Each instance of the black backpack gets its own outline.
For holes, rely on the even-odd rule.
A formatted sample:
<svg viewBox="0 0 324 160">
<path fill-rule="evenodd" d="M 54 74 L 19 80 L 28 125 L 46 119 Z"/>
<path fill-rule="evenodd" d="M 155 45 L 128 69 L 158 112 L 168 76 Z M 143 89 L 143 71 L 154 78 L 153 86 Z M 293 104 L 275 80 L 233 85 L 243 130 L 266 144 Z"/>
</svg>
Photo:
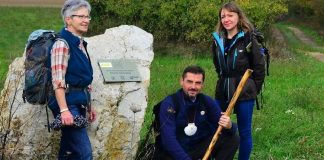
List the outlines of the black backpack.
<svg viewBox="0 0 324 160">
<path fill-rule="evenodd" d="M 162 100 L 153 106 L 153 112 L 154 118 L 151 124 L 148 129 L 148 131 L 145 138 L 144 139 L 140 144 L 137 155 L 135 159 L 136 160 L 155 160 L 158 154 L 157 152 L 159 152 L 160 140 L 160 127 L 161 129 L 160 123 L 159 114 L 162 102 L 164 101 Z M 175 113 L 176 115 L 179 107 L 179 102 L 177 101 L 177 97 L 176 93 L 171 95 L 174 106 Z M 154 143 L 151 142 L 155 141 L 154 142 Z"/>
<path fill-rule="evenodd" d="M 25 81 L 24 88 L 22 96 L 24 101 L 33 104 L 46 104 L 48 95 L 52 92 L 50 57 L 52 47 L 54 43 L 60 36 L 53 31 L 45 30 L 36 30 L 29 35 L 28 41 L 26 45 L 25 54 Z"/>
<path fill-rule="evenodd" d="M 265 57 L 265 65 L 266 75 L 269 76 L 270 57 L 270 52 L 266 45 L 265 39 L 263 33 L 258 30 L 255 28 L 252 33 L 253 34 L 250 34 L 249 40 L 248 42 L 244 42 L 246 47 L 247 52 L 250 52 L 250 48 L 252 43 L 251 43 L 253 35 L 255 37 L 259 44 L 261 44 L 262 49 L 261 47 L 263 53 Z M 257 110 L 261 110 L 259 109 L 263 107 L 264 98 L 263 100 L 263 94 L 262 96 L 263 88 L 260 93 L 261 100 L 261 104 L 259 104 L 258 95 L 256 98 L 256 104 Z M 250 64 L 253 64 L 253 59 L 252 54 L 248 54 L 249 58 Z M 263 83 L 263 87 L 265 87 L 265 83 Z"/>
<path fill-rule="evenodd" d="M 161 105 L 163 101 L 160 101 L 158 104 L 154 105 L 153 109 L 154 119 L 151 125 L 151 129 L 152 127 L 155 133 L 156 133 L 157 137 L 159 137 L 159 136 L 161 125 L 160 121 L 159 116 Z M 172 97 L 172 101 L 174 105 L 174 111 L 177 116 L 179 105 L 179 103 L 177 99 L 177 95 L 176 94 L 172 94 L 171 97 Z"/>
<path fill-rule="evenodd" d="M 255 28 L 250 36 L 250 43 L 252 40 L 252 36 L 254 36 L 258 42 L 259 43 L 261 44 L 263 54 L 265 55 L 265 62 L 266 66 L 265 67 L 267 75 L 268 76 L 269 76 L 269 72 L 270 58 L 270 52 L 268 48 L 267 49 L 265 39 L 263 33 L 256 29 Z M 252 57 L 250 55 L 249 60 L 250 58 L 250 62 L 252 61 Z M 245 45 L 248 47 L 249 45 L 250 44 Z"/>
</svg>

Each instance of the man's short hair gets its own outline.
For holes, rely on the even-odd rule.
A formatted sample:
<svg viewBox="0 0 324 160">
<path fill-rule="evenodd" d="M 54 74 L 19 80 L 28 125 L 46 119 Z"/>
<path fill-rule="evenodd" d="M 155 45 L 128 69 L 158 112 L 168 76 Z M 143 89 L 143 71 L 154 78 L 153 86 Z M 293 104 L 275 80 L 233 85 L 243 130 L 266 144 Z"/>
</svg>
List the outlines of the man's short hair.
<svg viewBox="0 0 324 160">
<path fill-rule="evenodd" d="M 184 79 L 186 75 L 186 73 L 201 74 L 203 75 L 203 82 L 205 78 L 205 71 L 199 66 L 195 65 L 191 65 L 191 66 L 186 67 L 183 72 L 182 77 Z"/>
</svg>

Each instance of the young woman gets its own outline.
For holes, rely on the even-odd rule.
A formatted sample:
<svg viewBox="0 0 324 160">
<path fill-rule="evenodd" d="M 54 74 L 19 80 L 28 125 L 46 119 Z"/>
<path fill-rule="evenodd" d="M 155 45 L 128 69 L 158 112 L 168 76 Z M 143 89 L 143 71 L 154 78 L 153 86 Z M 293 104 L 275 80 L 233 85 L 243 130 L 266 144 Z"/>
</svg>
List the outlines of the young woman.
<svg viewBox="0 0 324 160">
<path fill-rule="evenodd" d="M 213 61 L 218 76 L 218 80 L 216 86 L 216 91 L 215 95 L 216 101 L 221 107 L 223 111 L 225 111 L 246 69 L 253 69 L 253 75 L 248 80 L 239 98 L 235 107 L 235 111 L 237 115 L 237 119 L 239 134 L 240 135 L 239 160 L 248 160 L 252 149 L 252 134 L 251 129 L 253 109 L 256 96 L 261 90 L 265 75 L 265 67 L 264 56 L 260 45 L 252 34 L 253 30 L 253 26 L 252 25 L 239 7 L 235 3 L 231 2 L 223 5 L 220 10 L 218 17 L 219 19 L 216 30 L 213 34 L 214 41 L 212 45 Z"/>
</svg>

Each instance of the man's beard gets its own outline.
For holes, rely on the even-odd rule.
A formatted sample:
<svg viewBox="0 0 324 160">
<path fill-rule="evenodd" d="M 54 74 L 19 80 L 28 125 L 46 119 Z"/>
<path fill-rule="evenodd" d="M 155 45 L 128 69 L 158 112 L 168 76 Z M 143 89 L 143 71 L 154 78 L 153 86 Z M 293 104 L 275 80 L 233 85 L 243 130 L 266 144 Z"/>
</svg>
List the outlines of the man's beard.
<svg viewBox="0 0 324 160">
<path fill-rule="evenodd" d="M 192 89 L 191 89 L 186 92 L 184 92 L 186 97 L 192 100 L 195 100 L 197 95 L 198 94 L 198 90 Z M 188 93 L 193 91 L 197 93 L 197 94 L 193 95 L 191 95 Z"/>
</svg>

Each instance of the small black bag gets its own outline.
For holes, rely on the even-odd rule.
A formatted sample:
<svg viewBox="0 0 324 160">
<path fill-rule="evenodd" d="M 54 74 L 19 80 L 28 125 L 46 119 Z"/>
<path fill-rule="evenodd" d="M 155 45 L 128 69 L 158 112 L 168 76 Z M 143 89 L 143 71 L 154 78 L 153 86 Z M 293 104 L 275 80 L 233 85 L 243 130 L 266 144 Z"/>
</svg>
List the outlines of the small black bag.
<svg viewBox="0 0 324 160">
<path fill-rule="evenodd" d="M 72 127 L 77 128 L 85 128 L 85 127 L 89 126 L 89 122 L 88 122 L 87 118 L 81 115 L 76 115 L 74 118 L 74 122 L 72 126 Z M 58 114 L 54 120 L 50 125 L 50 129 L 51 127 L 52 129 L 57 131 L 61 129 L 61 128 L 65 126 L 62 125 L 61 116 L 61 114 Z"/>
</svg>

